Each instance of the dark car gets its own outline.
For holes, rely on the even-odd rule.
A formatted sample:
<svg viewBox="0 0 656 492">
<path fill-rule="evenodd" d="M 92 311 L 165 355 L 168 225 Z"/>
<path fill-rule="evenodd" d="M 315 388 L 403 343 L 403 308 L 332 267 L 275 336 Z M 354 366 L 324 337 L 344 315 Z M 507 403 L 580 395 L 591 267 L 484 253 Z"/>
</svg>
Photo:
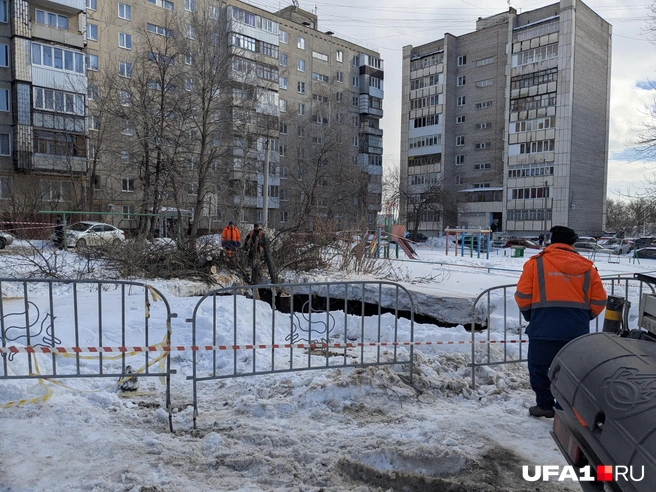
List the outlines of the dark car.
<svg viewBox="0 0 656 492">
<path fill-rule="evenodd" d="M 656 246 L 656 237 L 639 237 L 634 240 L 634 245 L 635 249 L 640 249 L 652 246 Z"/>
<path fill-rule="evenodd" d="M 645 247 L 636 250 L 635 253 L 638 258 L 656 258 L 656 247 Z"/>
<path fill-rule="evenodd" d="M 508 248 L 515 246 L 522 246 L 529 249 L 543 249 L 543 247 L 533 241 L 528 239 L 517 238 L 515 239 L 511 239 L 507 241 L 503 247 Z"/>
<path fill-rule="evenodd" d="M 418 232 L 413 236 L 412 232 L 407 232 L 403 235 L 405 239 L 419 243 L 423 243 L 427 241 L 429 238 L 420 232 Z"/>
</svg>

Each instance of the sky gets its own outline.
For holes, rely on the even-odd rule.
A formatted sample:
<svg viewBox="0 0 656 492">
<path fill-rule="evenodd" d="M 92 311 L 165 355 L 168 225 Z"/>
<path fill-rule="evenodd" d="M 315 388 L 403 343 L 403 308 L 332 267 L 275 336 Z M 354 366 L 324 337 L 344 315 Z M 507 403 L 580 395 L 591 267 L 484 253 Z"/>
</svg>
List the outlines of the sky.
<svg viewBox="0 0 656 492">
<path fill-rule="evenodd" d="M 415 387 L 407 385 L 407 368 L 402 365 L 363 369 L 335 368 L 199 382 L 197 427 L 194 431 L 191 382 L 185 378 L 192 373 L 192 352 L 182 351 L 171 354 L 173 425 L 176 432 L 170 433 L 164 403 L 164 388 L 156 378 L 140 378 L 136 394 L 117 392 L 114 379 L 0 380 L 0 492 L 93 490 L 98 491 L 269 491 L 380 492 L 404 485 L 406 490 L 439 490 L 459 484 L 478 492 L 534 490 L 535 486 L 522 478 L 522 466 L 566 465 L 549 434 L 552 420 L 528 417 L 528 407 L 535 402 L 523 364 L 497 365 L 477 370 L 478 387 L 470 387 L 469 345 L 424 345 L 415 347 Z M 472 298 L 488 287 L 515 283 L 527 258 L 512 258 L 506 249 L 493 250 L 490 259 L 444 254 L 444 238 L 432 239 L 416 248 L 420 260 L 391 262 L 386 276 L 397 276 L 424 310 L 443 317 L 458 311 L 462 297 Z M 121 341 L 120 323 L 127 324 L 127 345 L 139 345 L 139 321 L 144 319 L 143 295 L 136 289 L 128 291 L 124 318 L 118 289 L 104 288 L 100 310 L 93 284 L 78 288 L 80 346 L 96 346 L 98 312 L 103 313 L 102 336 L 106 346 Z M 198 301 L 198 285 L 180 281 L 154 281 L 148 282 L 163 292 L 177 316 L 171 321 L 172 345 L 191 345 L 189 319 Z M 35 284 L 27 290 L 30 301 L 57 320 L 57 337 L 63 347 L 74 345 L 71 285 L 57 285 L 51 313 L 46 288 Z M 234 313 L 231 297 L 217 297 L 216 318 L 208 302 L 199 306 L 197 326 L 199 346 L 211 342 L 214 325 L 220 341 L 230 339 Z M 258 309 L 257 334 L 282 343 L 288 333 L 288 316 L 277 312 L 274 328 L 268 304 L 241 299 L 236 304 L 239 328 L 250 334 L 249 309 Z M 45 247 L 36 262 L 56 254 L 59 273 L 82 278 L 110 278 L 114 272 L 99 263 L 80 262 L 75 252 L 52 251 Z M 426 323 L 414 323 L 414 340 L 424 342 L 470 341 L 471 337 L 462 326 L 447 327 Z M 0 252 L 0 269 L 4 276 L 25 277 L 38 266 L 17 253 L 27 245 L 19 241 Z M 630 256 L 619 257 L 619 264 L 599 255 L 596 262 L 601 274 L 655 271 L 656 259 L 633 262 Z M 362 317 L 336 312 L 332 335 L 359 342 Z M 3 316 L 13 316 L 21 309 L 23 288 L 2 280 Z M 491 295 L 491 339 L 503 339 L 503 306 L 499 295 Z M 165 334 L 163 303 L 153 300 L 149 308 L 149 321 L 157 341 Z M 314 273 L 297 281 L 374 280 L 368 276 L 330 272 Z M 0 375 L 23 375 L 28 368 L 25 354 L 19 354 L 5 365 L 0 363 Z M 577 483 L 559 483 L 553 480 L 539 484 L 540 491 L 579 491 Z M 197 369 L 202 376 L 212 370 L 211 352 L 198 352 Z M 364 317 L 364 341 L 375 340 L 377 317 Z M 381 317 L 383 340 L 397 322 L 391 313 Z M 398 340 L 407 340 L 410 328 L 409 320 L 398 318 Z M 104 356 L 103 371 L 110 373 L 120 368 L 120 360 Z M 251 367 L 252 350 L 238 354 L 238 369 Z M 232 353 L 218 353 L 218 368 L 232 367 Z M 74 358 L 59 358 L 59 372 L 74 370 Z M 33 370 L 45 370 L 52 356 L 39 355 Z M 511 301 L 507 315 L 510 331 L 518 329 Z M 97 366 L 97 359 L 82 359 L 82 373 Z M 294 364 L 308 361 L 307 351 L 294 351 Z M 498 360 L 504 355 L 497 346 L 491 346 L 491 356 Z M 518 344 L 508 344 L 509 358 L 517 356 Z M 637 302 L 633 302 L 630 325 L 634 327 Z M 258 351 L 259 364 L 270 352 Z M 35 400 L 5 408 L 20 399 Z"/>
<path fill-rule="evenodd" d="M 402 47 L 406 45 L 417 46 L 443 37 L 447 32 L 457 36 L 475 30 L 476 19 L 507 11 L 509 4 L 519 12 L 535 9 L 555 3 L 548 1 L 524 0 L 487 0 L 483 1 L 449 0 L 406 0 L 400 3 L 396 0 L 368 0 L 336 1 L 299 0 L 300 8 L 317 12 L 320 31 L 332 30 L 337 36 L 359 42 L 365 41 L 378 50 L 385 63 L 385 81 L 384 116 L 382 122 L 384 133 L 384 164 L 399 166 L 401 95 Z M 656 162 L 641 161 L 631 150 L 645 121 L 645 108 L 654 106 L 654 92 L 649 83 L 656 80 L 656 45 L 649 41 L 652 36 L 648 32 L 651 0 L 587 0 L 586 4 L 612 25 L 613 33 L 608 188 L 608 198 L 615 198 L 636 194 L 645 189 L 645 180 L 654 176 Z M 272 11 L 291 5 L 291 1 L 278 2 L 263 0 L 253 3 Z"/>
</svg>

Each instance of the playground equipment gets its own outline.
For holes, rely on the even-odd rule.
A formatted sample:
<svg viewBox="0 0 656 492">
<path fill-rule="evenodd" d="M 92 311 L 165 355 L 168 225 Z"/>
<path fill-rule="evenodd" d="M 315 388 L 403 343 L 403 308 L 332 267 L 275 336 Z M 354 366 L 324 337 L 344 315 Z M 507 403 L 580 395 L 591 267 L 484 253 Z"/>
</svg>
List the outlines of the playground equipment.
<svg viewBox="0 0 656 492">
<path fill-rule="evenodd" d="M 445 230 L 446 238 L 446 254 L 448 255 L 449 250 L 450 236 L 453 235 L 456 243 L 455 252 L 455 256 L 458 256 L 458 247 L 461 251 L 461 256 L 464 256 L 465 252 L 465 239 L 470 238 L 467 248 L 469 251 L 471 258 L 475 249 L 477 252 L 477 257 L 481 259 L 481 244 L 483 240 L 485 244 L 484 250 L 486 255 L 486 259 L 489 259 L 490 244 L 491 242 L 493 232 L 489 229 L 473 228 L 451 228 L 447 227 Z M 474 239 L 476 239 L 476 248 L 474 248 Z M 458 244 L 458 240 L 460 237 L 460 244 Z"/>
</svg>

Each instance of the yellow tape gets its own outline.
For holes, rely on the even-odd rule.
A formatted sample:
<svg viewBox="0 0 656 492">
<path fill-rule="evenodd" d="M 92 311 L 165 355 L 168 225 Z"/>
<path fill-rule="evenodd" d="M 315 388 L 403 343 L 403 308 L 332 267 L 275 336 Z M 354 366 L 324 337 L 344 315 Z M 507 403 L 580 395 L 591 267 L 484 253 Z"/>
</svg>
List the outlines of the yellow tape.
<svg viewBox="0 0 656 492">
<path fill-rule="evenodd" d="M 0 408 L 10 408 L 23 405 L 29 404 L 40 403 L 49 400 L 53 393 L 47 385 L 45 385 L 42 379 L 38 379 L 39 384 L 43 386 L 46 392 L 46 394 L 42 396 L 28 399 L 23 399 L 15 401 L 11 401 L 4 404 L 0 405 Z"/>
<path fill-rule="evenodd" d="M 622 312 L 620 311 L 614 311 L 610 310 L 606 309 L 605 319 L 606 319 L 614 321 L 621 321 L 622 316 Z"/>
</svg>

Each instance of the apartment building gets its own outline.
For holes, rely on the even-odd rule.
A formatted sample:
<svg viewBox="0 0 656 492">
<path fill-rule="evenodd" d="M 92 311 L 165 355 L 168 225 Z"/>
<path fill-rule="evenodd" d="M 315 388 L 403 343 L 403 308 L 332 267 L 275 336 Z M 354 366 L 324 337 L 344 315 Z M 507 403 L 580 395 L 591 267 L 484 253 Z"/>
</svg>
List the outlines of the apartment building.
<svg viewBox="0 0 656 492">
<path fill-rule="evenodd" d="M 419 230 L 436 236 L 447 227 L 487 227 L 496 220 L 501 230 L 518 235 L 537 235 L 556 225 L 568 225 L 583 234 L 600 234 L 604 228 L 608 151 L 611 43 L 611 26 L 582 2 L 575 0 L 563 0 L 558 3 L 519 14 L 512 6 L 507 12 L 476 20 L 476 31 L 459 36 L 446 33 L 442 39 L 416 47 L 406 45 L 403 52 L 403 123 L 401 133 L 401 166 L 402 214 L 409 224 L 419 219 Z M 424 197 L 431 194 L 440 205 L 417 207 Z"/>
<path fill-rule="evenodd" d="M 383 63 L 376 51 L 319 29 L 317 16 L 294 5 L 273 13 L 240 1 L 186 0 L 102 1 L 94 0 L 0 1 L 0 205 L 5 216 L 16 218 L 18 207 L 24 217 L 42 209 L 87 210 L 125 229 L 140 228 L 149 212 L 166 212 L 171 223 L 195 217 L 199 230 L 217 229 L 229 220 L 247 223 L 256 221 L 283 228 L 329 219 L 339 228 L 375 223 L 382 196 L 382 137 Z M 18 190 L 29 199 L 16 206 Z"/>
</svg>

